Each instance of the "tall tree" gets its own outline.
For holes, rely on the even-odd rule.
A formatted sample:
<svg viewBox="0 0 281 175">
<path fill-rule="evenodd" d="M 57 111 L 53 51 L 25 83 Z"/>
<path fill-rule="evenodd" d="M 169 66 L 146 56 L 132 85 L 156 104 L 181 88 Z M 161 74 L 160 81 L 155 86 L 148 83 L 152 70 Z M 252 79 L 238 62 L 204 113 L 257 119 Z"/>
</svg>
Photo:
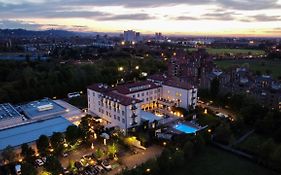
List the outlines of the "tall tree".
<svg viewBox="0 0 281 175">
<path fill-rule="evenodd" d="M 77 126 L 73 125 L 72 125 L 68 127 L 67 128 L 65 134 L 66 141 L 70 144 L 72 145 L 76 143 L 77 139 L 79 138 L 80 132 L 79 128 Z"/>
<path fill-rule="evenodd" d="M 217 97 L 218 94 L 220 89 L 220 81 L 218 77 L 214 78 L 211 82 L 211 85 L 210 90 L 211 94 L 213 97 Z"/>
<path fill-rule="evenodd" d="M 23 163 L 21 167 L 21 173 L 24 175 L 37 175 L 37 173 L 38 173 L 36 168 L 30 163 Z"/>
<path fill-rule="evenodd" d="M 10 145 L 6 147 L 2 152 L 2 157 L 4 161 L 8 161 L 10 163 L 14 162 L 16 157 L 16 155 L 12 147 Z"/>
<path fill-rule="evenodd" d="M 37 148 L 40 154 L 43 155 L 47 155 L 49 147 L 49 138 L 45 135 L 41 135 L 37 141 L 36 142 Z"/>
<path fill-rule="evenodd" d="M 46 170 L 55 175 L 61 174 L 63 172 L 63 168 L 59 160 L 55 157 L 53 156 L 49 156 L 51 157 L 47 157 L 47 159 L 45 165 Z"/>
<path fill-rule="evenodd" d="M 25 143 L 25 145 L 24 143 L 21 147 L 21 155 L 24 159 L 26 161 L 31 163 L 34 162 L 35 156 L 34 158 L 35 151 Z"/>
</svg>

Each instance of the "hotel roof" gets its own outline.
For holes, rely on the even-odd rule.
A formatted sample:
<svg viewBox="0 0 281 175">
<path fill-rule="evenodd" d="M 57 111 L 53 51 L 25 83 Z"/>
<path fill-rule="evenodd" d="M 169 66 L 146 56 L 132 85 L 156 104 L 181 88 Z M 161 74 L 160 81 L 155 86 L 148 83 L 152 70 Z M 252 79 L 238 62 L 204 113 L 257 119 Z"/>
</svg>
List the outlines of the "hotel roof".
<svg viewBox="0 0 281 175">
<path fill-rule="evenodd" d="M 125 106 L 126 106 L 136 103 L 140 103 L 141 101 L 142 100 L 135 99 L 119 93 L 115 91 L 110 91 L 112 92 L 108 92 L 104 94 L 106 96 L 104 97 L 109 97 L 112 101 L 116 100 L 116 102 L 117 102 Z"/>
<path fill-rule="evenodd" d="M 193 88 L 193 86 L 189 83 L 177 80 L 171 79 L 166 81 L 162 84 L 164 85 L 174 87 L 183 89 L 187 89 L 188 90 Z"/>
<path fill-rule="evenodd" d="M 129 83 L 122 85 L 120 85 L 115 88 L 119 93 L 124 94 L 128 94 L 135 93 L 141 91 L 153 89 L 160 87 L 162 86 L 157 85 L 152 82 L 148 81 L 141 81 L 139 82 Z"/>
<path fill-rule="evenodd" d="M 35 141 L 42 135 L 50 136 L 55 132 L 65 132 L 67 127 L 73 124 L 66 119 L 62 117 L 58 117 L 50 119 L 36 122 L 19 126 L 7 129 L 1 130 L 0 131 L 0 150 L 4 149 L 9 145 L 13 147 L 15 147 L 25 143 L 29 143 Z"/>
</svg>

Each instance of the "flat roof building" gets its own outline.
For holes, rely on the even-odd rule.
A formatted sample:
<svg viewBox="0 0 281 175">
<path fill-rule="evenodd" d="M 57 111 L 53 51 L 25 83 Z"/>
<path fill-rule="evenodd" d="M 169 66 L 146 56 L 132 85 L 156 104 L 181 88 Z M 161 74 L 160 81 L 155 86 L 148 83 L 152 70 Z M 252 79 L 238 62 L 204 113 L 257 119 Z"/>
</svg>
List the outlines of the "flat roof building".
<svg viewBox="0 0 281 175">
<path fill-rule="evenodd" d="M 62 117 L 55 117 L 55 118 L 39 121 L 21 125 L 21 126 L 14 127 L 2 130 L 0 130 L 0 150 L 4 149 L 8 146 L 16 147 L 21 145 L 25 143 L 30 143 L 35 141 L 42 135 L 50 136 L 55 132 L 65 132 L 67 127 L 73 124 L 66 119 Z"/>
<path fill-rule="evenodd" d="M 52 117 L 61 115 L 67 112 L 67 109 L 60 105 L 54 101 L 48 98 L 46 98 L 39 100 L 30 102 L 26 104 L 20 106 L 20 109 L 27 118 L 32 119 L 44 119 Z"/>
<path fill-rule="evenodd" d="M 0 104 L 0 128 L 6 128 L 13 125 L 21 123 L 23 120 L 22 115 L 16 110 L 14 106 L 9 103 L 3 103 L 5 104 Z"/>
</svg>

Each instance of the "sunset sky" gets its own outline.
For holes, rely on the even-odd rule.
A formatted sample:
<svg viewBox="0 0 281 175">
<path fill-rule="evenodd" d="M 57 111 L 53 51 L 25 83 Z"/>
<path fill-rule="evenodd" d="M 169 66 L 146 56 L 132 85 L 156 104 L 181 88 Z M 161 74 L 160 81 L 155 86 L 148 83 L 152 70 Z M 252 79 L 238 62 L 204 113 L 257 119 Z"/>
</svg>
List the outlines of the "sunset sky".
<svg viewBox="0 0 281 175">
<path fill-rule="evenodd" d="M 0 28 L 20 28 L 36 30 L 56 28 L 54 29 L 64 29 L 78 31 L 109 32 L 122 32 L 123 30 L 132 29 L 148 34 L 157 32 L 161 32 L 165 34 L 190 35 L 210 35 L 253 36 L 281 36 L 281 0 L 0 0 Z"/>
</svg>

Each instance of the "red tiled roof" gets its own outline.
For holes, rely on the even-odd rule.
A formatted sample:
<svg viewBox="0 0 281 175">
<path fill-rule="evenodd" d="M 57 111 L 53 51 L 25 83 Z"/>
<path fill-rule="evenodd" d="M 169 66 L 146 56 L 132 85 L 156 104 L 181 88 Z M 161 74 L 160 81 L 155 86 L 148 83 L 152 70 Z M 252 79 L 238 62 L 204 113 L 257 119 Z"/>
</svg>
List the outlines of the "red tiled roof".
<svg viewBox="0 0 281 175">
<path fill-rule="evenodd" d="M 189 83 L 180 81 L 178 80 L 170 79 L 166 81 L 162 84 L 164 85 L 171 86 L 171 87 L 175 87 L 183 89 L 187 89 L 188 90 L 193 88 L 193 86 Z"/>
<path fill-rule="evenodd" d="M 128 83 L 123 85 L 119 85 L 115 88 L 119 93 L 124 94 L 128 94 L 137 92 L 145 90 L 153 89 L 155 88 L 162 87 L 160 86 L 148 81 L 140 81 L 142 82 Z"/>
<path fill-rule="evenodd" d="M 110 97 L 112 101 L 113 100 L 116 99 L 117 102 L 125 106 L 132 105 L 130 104 L 136 103 L 140 103 L 141 101 L 142 100 L 135 99 L 119 93 L 115 91 L 111 91 L 106 93 L 103 95 Z"/>
<path fill-rule="evenodd" d="M 101 83 L 97 83 L 92 85 L 91 85 L 86 88 L 102 93 L 103 93 L 114 90 L 110 87 Z"/>
</svg>

